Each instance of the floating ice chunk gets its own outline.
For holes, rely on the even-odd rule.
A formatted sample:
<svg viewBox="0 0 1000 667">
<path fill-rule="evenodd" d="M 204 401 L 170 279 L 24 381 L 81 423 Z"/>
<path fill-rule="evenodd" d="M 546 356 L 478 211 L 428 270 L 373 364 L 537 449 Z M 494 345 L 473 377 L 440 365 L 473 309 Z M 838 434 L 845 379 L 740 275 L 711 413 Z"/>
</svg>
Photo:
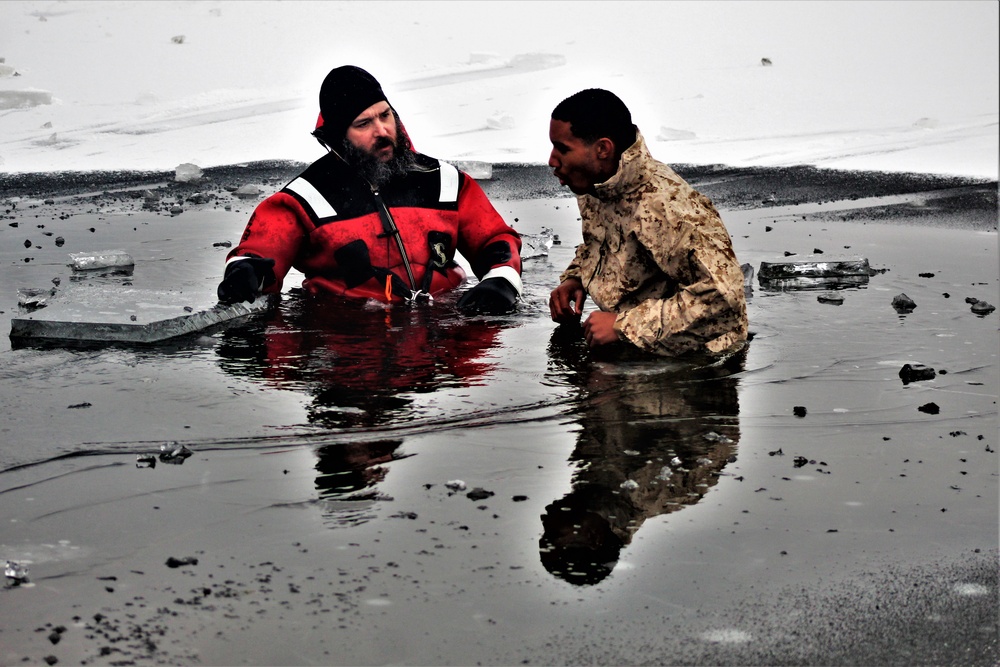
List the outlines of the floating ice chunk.
<svg viewBox="0 0 1000 667">
<path fill-rule="evenodd" d="M 828 293 L 821 294 L 817 296 L 817 301 L 821 303 L 832 305 L 842 305 L 845 299 L 844 299 L 843 295 L 833 292 L 826 292 Z"/>
<path fill-rule="evenodd" d="M 537 234 L 521 234 L 522 245 L 520 255 L 522 261 L 527 259 L 544 256 L 547 256 L 554 242 L 554 236 L 551 228 L 544 228 Z"/>
<path fill-rule="evenodd" d="M 909 297 L 905 293 L 901 293 L 893 298 L 891 304 L 894 309 L 901 314 L 905 314 L 913 311 L 918 305 Z"/>
<path fill-rule="evenodd" d="M 134 259 L 124 250 L 116 249 L 91 252 L 70 253 L 71 262 L 68 266 L 76 270 L 91 270 L 111 268 L 125 268 L 134 266 Z"/>
<path fill-rule="evenodd" d="M 445 486 L 449 489 L 455 491 L 460 491 L 464 490 L 468 487 L 465 482 L 461 480 L 452 480 L 445 483 Z"/>
<path fill-rule="evenodd" d="M 161 462 L 173 464 L 182 464 L 188 457 L 192 456 L 193 452 L 185 446 L 174 442 L 161 444 L 159 459 Z"/>
<path fill-rule="evenodd" d="M 11 319 L 11 339 L 37 339 L 72 341 L 112 341 L 134 343 L 153 343 L 196 332 L 225 323 L 234 322 L 268 311 L 280 301 L 280 295 L 267 295 L 254 301 L 197 309 L 191 306 L 193 296 L 181 291 L 145 290 L 115 286 L 87 286 L 66 290 L 57 298 L 51 300 L 46 308 L 20 315 Z"/>
<path fill-rule="evenodd" d="M 971 311 L 978 315 L 986 315 L 992 312 L 997 308 L 986 301 L 978 300 L 971 305 Z"/>
<path fill-rule="evenodd" d="M 855 259 L 837 260 L 814 262 L 809 261 L 799 262 L 762 262 L 758 272 L 758 281 L 764 289 L 794 290 L 823 289 L 833 289 L 843 287 L 859 287 L 867 284 L 874 273 L 871 269 L 867 259 Z"/>
<path fill-rule="evenodd" d="M 233 192 L 234 195 L 242 199 L 245 198 L 247 199 L 259 197 L 262 193 L 262 189 L 258 186 L 254 184 L 245 184 Z"/>
<path fill-rule="evenodd" d="M 18 291 L 18 304 L 22 309 L 29 310 L 35 310 L 45 307 L 49 298 L 53 296 L 56 292 L 55 288 L 20 288 Z"/>
<path fill-rule="evenodd" d="M 639 484 L 635 481 L 630 479 L 623 482 L 619 487 L 626 490 L 633 490 L 639 487 Z"/>
<path fill-rule="evenodd" d="M 5 577 L 6 577 L 16 584 L 24 583 L 28 581 L 28 568 L 26 565 L 13 561 L 7 560 L 5 567 Z"/>
<path fill-rule="evenodd" d="M 820 262 L 762 262 L 758 274 L 760 281 L 802 278 L 830 278 L 852 276 L 870 276 L 870 267 L 867 258 L 849 260 Z"/>
<path fill-rule="evenodd" d="M 184 163 L 179 165 L 175 169 L 175 181 L 180 182 L 192 182 L 200 180 L 202 178 L 203 174 L 202 170 L 196 165 L 189 163 Z"/>
</svg>

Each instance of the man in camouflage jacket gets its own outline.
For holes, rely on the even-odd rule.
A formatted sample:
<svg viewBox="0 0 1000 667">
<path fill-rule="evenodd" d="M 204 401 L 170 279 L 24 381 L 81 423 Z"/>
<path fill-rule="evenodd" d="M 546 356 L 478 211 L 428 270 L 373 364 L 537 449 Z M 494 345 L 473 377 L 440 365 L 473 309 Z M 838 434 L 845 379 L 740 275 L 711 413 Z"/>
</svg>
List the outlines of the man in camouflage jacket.
<svg viewBox="0 0 1000 667">
<path fill-rule="evenodd" d="M 564 325 L 580 322 L 584 299 L 588 294 L 599 308 L 582 323 L 585 337 L 591 347 L 625 341 L 643 351 L 672 356 L 693 352 L 723 354 L 741 346 L 746 341 L 748 328 L 743 276 L 728 233 L 711 201 L 680 178 L 670 167 L 652 158 L 624 103 L 609 91 L 589 88 L 565 99 L 553 112 L 549 130 L 553 149 L 548 163 L 557 178 L 577 195 L 583 228 L 583 241 L 550 297 L 551 319 Z"/>
</svg>

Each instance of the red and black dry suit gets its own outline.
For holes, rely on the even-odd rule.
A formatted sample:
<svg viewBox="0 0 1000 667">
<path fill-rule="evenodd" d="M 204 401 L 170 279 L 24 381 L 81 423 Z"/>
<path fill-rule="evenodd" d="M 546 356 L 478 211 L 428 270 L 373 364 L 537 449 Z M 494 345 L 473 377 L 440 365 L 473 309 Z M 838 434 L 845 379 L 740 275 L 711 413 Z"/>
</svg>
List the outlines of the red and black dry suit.
<svg viewBox="0 0 1000 667">
<path fill-rule="evenodd" d="M 310 293 L 327 293 L 392 302 L 404 301 L 418 292 L 434 294 L 459 286 L 467 275 L 454 259 L 457 250 L 468 260 L 477 278 L 504 277 L 521 292 L 520 236 L 504 222 L 474 179 L 449 164 L 416 152 L 414 165 L 404 177 L 397 177 L 376 191 L 333 151 L 316 161 L 278 192 L 261 202 L 252 214 L 238 246 L 227 255 L 228 263 L 249 256 L 273 258 L 276 282 L 263 291 L 281 292 L 283 279 L 292 266 L 306 275 L 302 287 Z"/>
</svg>

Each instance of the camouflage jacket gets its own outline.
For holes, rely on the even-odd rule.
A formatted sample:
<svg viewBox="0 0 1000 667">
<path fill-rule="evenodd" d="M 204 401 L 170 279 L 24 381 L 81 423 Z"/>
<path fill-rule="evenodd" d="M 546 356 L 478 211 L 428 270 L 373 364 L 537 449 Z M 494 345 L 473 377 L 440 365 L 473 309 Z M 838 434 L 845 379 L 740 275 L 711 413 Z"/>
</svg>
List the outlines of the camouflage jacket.
<svg viewBox="0 0 1000 667">
<path fill-rule="evenodd" d="M 733 250 L 729 235 L 713 203 L 678 176 L 670 167 L 653 159 L 637 130 L 637 141 L 623 153 L 616 175 L 595 186 L 595 193 L 577 196 L 583 227 L 583 242 L 559 281 L 577 277 L 600 310 L 619 313 L 614 326 L 620 337 L 642 350 L 662 355 L 675 355 L 691 352 L 723 353 L 746 341 L 748 324 L 742 271 Z"/>
</svg>

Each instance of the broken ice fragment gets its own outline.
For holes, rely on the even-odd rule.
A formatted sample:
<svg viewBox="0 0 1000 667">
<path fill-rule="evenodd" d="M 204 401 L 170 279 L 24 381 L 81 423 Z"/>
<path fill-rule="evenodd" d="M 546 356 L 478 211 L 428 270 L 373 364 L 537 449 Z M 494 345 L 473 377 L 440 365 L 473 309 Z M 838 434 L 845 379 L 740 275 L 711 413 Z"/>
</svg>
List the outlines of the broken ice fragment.
<svg viewBox="0 0 1000 667">
<path fill-rule="evenodd" d="M 863 258 L 836 261 L 810 262 L 762 262 L 758 272 L 758 280 L 761 286 L 769 290 L 793 290 L 861 286 L 867 284 L 872 273 L 868 260 Z"/>
<path fill-rule="evenodd" d="M 156 343 L 224 324 L 239 322 L 270 310 L 280 301 L 280 294 L 256 299 L 254 303 L 221 304 L 205 309 L 183 310 L 191 301 L 191 295 L 178 290 L 147 290 L 128 288 L 124 286 L 99 286 L 71 288 L 60 293 L 58 298 L 50 299 L 46 308 L 20 314 L 11 320 L 11 339 L 43 339 L 67 341 L 112 341 L 143 344 Z M 209 301 L 207 292 L 203 303 Z"/>
<path fill-rule="evenodd" d="M 821 262 L 794 262 L 780 263 L 762 262 L 758 274 L 761 281 L 793 278 L 823 278 L 853 276 L 870 276 L 870 267 L 867 259 L 850 260 Z"/>
<path fill-rule="evenodd" d="M 117 249 L 92 252 L 69 253 L 72 262 L 68 265 L 75 270 L 90 270 L 110 268 L 119 268 L 134 267 L 134 260 L 125 250 Z"/>
<path fill-rule="evenodd" d="M 455 491 L 461 491 L 466 489 L 466 483 L 461 480 L 452 480 L 445 483 L 446 488 Z"/>
<path fill-rule="evenodd" d="M 169 568 L 176 568 L 187 565 L 197 565 L 199 561 L 196 557 L 189 557 L 177 558 L 170 556 L 165 563 Z"/>
<path fill-rule="evenodd" d="M 161 462 L 175 464 L 182 464 L 185 459 L 191 456 L 193 452 L 183 445 L 179 445 L 175 442 L 162 444 L 160 447 L 160 452 L 159 459 Z"/>
<path fill-rule="evenodd" d="M 971 305 L 971 311 L 976 314 L 981 315 L 985 315 L 995 310 L 995 307 L 991 304 L 985 301 L 978 300 Z"/>
<path fill-rule="evenodd" d="M 27 582 L 28 580 L 28 566 L 13 561 L 7 560 L 5 567 L 5 577 L 11 580 L 15 585 Z"/>
<path fill-rule="evenodd" d="M 926 380 L 931 380 L 936 377 L 936 373 L 934 369 L 920 364 L 905 364 L 899 372 L 899 376 L 904 384 L 908 384 L 911 382 Z"/>
<path fill-rule="evenodd" d="M 467 494 L 466 494 L 469 499 L 476 501 L 485 499 L 493 496 L 495 494 L 480 487 L 476 487 Z"/>
<path fill-rule="evenodd" d="M 553 244 L 553 232 L 551 228 L 543 228 L 538 234 L 521 234 L 522 245 L 520 255 L 522 260 L 549 255 L 549 250 Z"/>
<path fill-rule="evenodd" d="M 55 288 L 20 288 L 18 291 L 18 306 L 26 310 L 35 310 L 46 306 L 48 298 L 55 295 L 56 291 Z"/>
<path fill-rule="evenodd" d="M 136 458 L 136 468 L 155 468 L 156 462 L 156 457 L 151 454 L 139 454 Z"/>
<path fill-rule="evenodd" d="M 200 180 L 202 178 L 203 174 L 202 170 L 196 165 L 189 163 L 184 163 L 179 165 L 175 169 L 175 181 L 180 182 L 191 182 Z"/>
<path fill-rule="evenodd" d="M 909 297 L 904 293 L 902 293 L 893 298 L 892 303 L 893 308 L 899 313 L 902 314 L 912 312 L 918 305 Z"/>
<path fill-rule="evenodd" d="M 246 199 L 259 197 L 262 193 L 261 188 L 253 184 L 247 184 L 240 187 L 233 192 L 234 195 L 242 199 Z"/>
</svg>

